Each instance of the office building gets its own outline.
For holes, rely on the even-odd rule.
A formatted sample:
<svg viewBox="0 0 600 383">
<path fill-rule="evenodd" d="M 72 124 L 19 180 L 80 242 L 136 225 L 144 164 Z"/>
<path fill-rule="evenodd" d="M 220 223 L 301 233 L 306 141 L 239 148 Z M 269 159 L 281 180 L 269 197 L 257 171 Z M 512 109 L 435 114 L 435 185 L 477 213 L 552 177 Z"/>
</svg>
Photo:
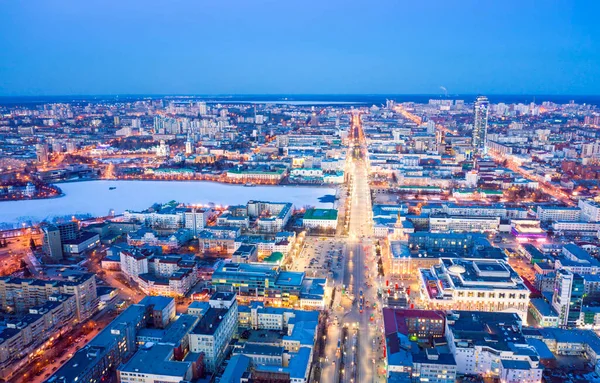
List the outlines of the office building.
<svg viewBox="0 0 600 383">
<path fill-rule="evenodd" d="M 556 275 L 554 293 L 552 299 L 552 306 L 558 314 L 558 325 L 562 327 L 575 327 L 579 324 L 583 298 L 585 292 L 584 281 L 583 277 L 567 270 L 558 269 Z"/>
<path fill-rule="evenodd" d="M 600 204 L 592 200 L 588 199 L 579 199 L 578 206 L 581 210 L 581 217 L 583 221 L 590 222 L 600 222 Z"/>
<path fill-rule="evenodd" d="M 193 231 L 194 235 L 203 230 L 207 223 L 209 217 L 213 210 L 209 209 L 189 208 L 184 213 L 184 227 Z"/>
<path fill-rule="evenodd" d="M 566 270 L 579 275 L 590 275 L 600 274 L 600 261 L 591 255 L 585 250 L 576 244 L 570 243 L 563 246 L 561 254 L 556 260 L 554 264 L 556 270 Z"/>
<path fill-rule="evenodd" d="M 221 263 L 212 275 L 212 285 L 218 291 L 231 291 L 236 293 L 241 301 L 249 302 L 257 300 L 276 305 L 295 306 L 298 302 L 301 308 L 306 308 L 324 309 L 324 298 L 327 279 L 317 278 L 309 278 L 302 272 L 282 271 L 280 267 L 267 264 Z"/>
<path fill-rule="evenodd" d="M 429 222 L 430 231 L 435 233 L 456 232 L 497 232 L 500 226 L 500 217 L 470 216 L 452 216 L 440 214 L 441 215 L 430 215 Z"/>
<path fill-rule="evenodd" d="M 43 239 L 43 248 L 44 254 L 50 258 L 55 261 L 59 261 L 63 259 L 63 248 L 61 238 L 60 231 L 56 225 L 48 225 L 42 227 Z"/>
<path fill-rule="evenodd" d="M 453 355 L 436 347 L 417 346 L 419 345 L 432 344 L 435 338 L 439 343 L 445 333 L 445 313 L 438 311 L 416 310 L 408 310 L 384 308 L 383 312 L 385 343 L 385 356 L 387 364 L 387 375 L 388 381 L 393 381 L 451 383 L 456 381 L 457 364 Z"/>
<path fill-rule="evenodd" d="M 571 222 L 575 222 L 580 221 L 581 217 L 581 210 L 579 207 L 557 206 L 545 206 L 541 205 L 537 207 L 537 218 L 542 222 L 551 222 L 558 221 Z"/>
<path fill-rule="evenodd" d="M 522 319 L 516 314 L 512 313 L 465 311 L 457 311 L 448 313 L 446 320 L 446 337 L 448 346 L 456 361 L 458 374 L 472 374 L 494 378 L 504 382 L 538 383 L 542 382 L 542 375 L 543 367 L 540 363 L 540 358 L 535 348 L 529 345 L 522 332 Z"/>
<path fill-rule="evenodd" d="M 335 230 L 337 226 L 338 220 L 338 211 L 334 209 L 310 209 L 305 212 L 303 219 L 302 218 L 303 227 L 309 229 L 324 229 Z"/>
<path fill-rule="evenodd" d="M 530 299 L 530 292 L 516 272 L 503 260 L 476 260 L 441 258 L 438 264 L 428 269 L 420 269 L 420 281 L 424 299 L 433 308 L 443 310 L 473 310 L 491 312 L 507 312 L 518 313 L 525 321 Z"/>
<path fill-rule="evenodd" d="M 472 143 L 473 147 L 474 154 L 481 153 L 479 154 L 485 153 L 485 149 L 487 133 L 488 123 L 489 103 L 488 99 L 484 96 L 479 96 L 476 100 L 474 107 L 475 117 L 474 115 L 473 134 L 473 139 Z"/>
<path fill-rule="evenodd" d="M 211 372 L 215 372 L 225 358 L 228 345 L 237 329 L 238 308 L 235 293 L 216 292 L 209 300 L 210 307 L 201 318 L 190 334 L 190 351 L 197 353 L 203 353 L 204 357 L 204 364 L 207 371 Z"/>
</svg>

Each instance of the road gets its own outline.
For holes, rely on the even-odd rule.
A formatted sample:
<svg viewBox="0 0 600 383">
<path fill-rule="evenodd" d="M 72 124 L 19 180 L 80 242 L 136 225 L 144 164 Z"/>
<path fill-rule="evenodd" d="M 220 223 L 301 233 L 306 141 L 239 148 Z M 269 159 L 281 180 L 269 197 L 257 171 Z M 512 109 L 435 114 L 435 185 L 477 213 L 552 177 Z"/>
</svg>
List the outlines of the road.
<svg viewBox="0 0 600 383">
<path fill-rule="evenodd" d="M 555 198 L 568 206 L 574 206 L 575 202 L 569 197 L 569 195 L 559 188 L 548 183 L 540 179 L 540 177 L 535 175 L 524 169 L 503 155 L 491 150 L 487 154 L 497 162 L 502 162 L 507 159 L 507 168 L 527 179 L 539 183 L 539 189 L 545 193 Z"/>
<path fill-rule="evenodd" d="M 381 361 L 380 337 L 382 324 L 381 313 L 381 304 L 376 295 L 377 286 L 382 283 L 376 274 L 377 270 L 374 249 L 371 200 L 366 160 L 367 156 L 366 145 L 359 115 L 354 115 L 352 119 L 351 136 L 351 149 L 348 154 L 354 157 L 350 160 L 348 168 L 350 172 L 349 187 L 350 192 L 349 201 L 350 216 L 347 240 L 345 244 L 342 281 L 346 294 L 336 300 L 339 304 L 330 315 L 331 321 L 327 331 L 326 358 L 323 362 L 322 382 L 373 382 L 383 378 L 377 376 L 375 362 Z M 347 328 L 347 339 L 341 339 L 343 326 Z M 361 311 L 359 307 L 361 291 L 364 303 Z M 342 345 L 342 352 L 337 352 L 337 345 L 340 340 Z M 340 296 L 342 288 L 335 294 Z M 342 358 L 344 363 L 342 371 Z"/>
</svg>

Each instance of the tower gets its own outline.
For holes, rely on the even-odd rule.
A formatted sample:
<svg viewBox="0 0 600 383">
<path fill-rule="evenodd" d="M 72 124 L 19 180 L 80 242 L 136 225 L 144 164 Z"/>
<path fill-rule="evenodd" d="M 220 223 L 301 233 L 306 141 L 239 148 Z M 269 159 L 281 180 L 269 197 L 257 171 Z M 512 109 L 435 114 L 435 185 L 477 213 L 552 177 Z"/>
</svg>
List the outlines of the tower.
<svg viewBox="0 0 600 383">
<path fill-rule="evenodd" d="M 580 318 L 583 297 L 584 295 L 584 282 L 582 277 L 567 270 L 558 270 L 556 276 L 554 292 L 552 300 L 552 305 L 559 315 L 559 326 L 572 328 L 576 326 Z"/>
<path fill-rule="evenodd" d="M 40 144 L 36 144 L 36 158 L 39 163 L 44 163 L 48 161 L 48 145 L 45 143 L 38 143 Z"/>
<path fill-rule="evenodd" d="M 475 115 L 474 119 L 473 134 L 473 142 L 472 140 L 473 152 L 476 154 L 485 152 L 486 138 L 487 133 L 489 101 L 485 96 L 478 96 L 475 103 L 474 108 Z"/>
</svg>

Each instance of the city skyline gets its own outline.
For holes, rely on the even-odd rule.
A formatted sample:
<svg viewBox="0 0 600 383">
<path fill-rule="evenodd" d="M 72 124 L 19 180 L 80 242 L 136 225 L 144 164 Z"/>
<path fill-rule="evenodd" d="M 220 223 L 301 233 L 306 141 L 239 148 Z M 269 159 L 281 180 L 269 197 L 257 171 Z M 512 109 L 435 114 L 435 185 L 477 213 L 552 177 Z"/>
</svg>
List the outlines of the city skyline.
<svg viewBox="0 0 600 383">
<path fill-rule="evenodd" d="M 520 3 L 518 8 L 499 4 L 466 1 L 450 5 L 436 1 L 423 4 L 365 3 L 357 2 L 297 3 L 255 2 L 251 4 L 235 1 L 206 4 L 183 2 L 167 9 L 151 3 L 130 2 L 126 4 L 62 1 L 56 2 L 4 3 L 0 15 L 0 46 L 7 59 L 0 61 L 0 95 L 144 94 L 445 94 L 600 94 L 599 41 L 600 30 L 592 20 L 599 6 L 594 2 Z"/>
<path fill-rule="evenodd" d="M 596 22 L 600 2 L 552 0 L 485 2 L 474 0 L 409 2 L 349 0 L 235 0 L 205 1 L 30 0 L 0 2 L 0 366 L 1 383 L 365 383 L 501 383 L 600 382 L 600 28 Z"/>
</svg>

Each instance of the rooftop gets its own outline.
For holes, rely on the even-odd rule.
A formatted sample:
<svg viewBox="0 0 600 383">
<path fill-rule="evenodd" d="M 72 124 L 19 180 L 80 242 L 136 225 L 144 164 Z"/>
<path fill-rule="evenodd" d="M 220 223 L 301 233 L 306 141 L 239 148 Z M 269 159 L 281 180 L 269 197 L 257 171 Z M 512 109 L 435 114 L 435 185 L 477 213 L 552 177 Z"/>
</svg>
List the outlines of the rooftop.
<svg viewBox="0 0 600 383">
<path fill-rule="evenodd" d="M 337 220 L 338 215 L 338 211 L 334 209 L 310 209 L 305 212 L 303 219 L 306 220 Z"/>
<path fill-rule="evenodd" d="M 169 345 L 159 345 L 148 342 L 139 349 L 130 360 L 119 368 L 120 372 L 151 374 L 155 375 L 180 377 L 184 381 L 191 368 L 192 364 L 191 362 L 176 361 L 171 359 L 173 355 L 173 346 Z"/>
<path fill-rule="evenodd" d="M 221 322 L 229 310 L 225 308 L 218 308 L 210 307 L 204 314 L 200 320 L 191 332 L 192 334 L 212 335 L 215 333 Z"/>
</svg>

